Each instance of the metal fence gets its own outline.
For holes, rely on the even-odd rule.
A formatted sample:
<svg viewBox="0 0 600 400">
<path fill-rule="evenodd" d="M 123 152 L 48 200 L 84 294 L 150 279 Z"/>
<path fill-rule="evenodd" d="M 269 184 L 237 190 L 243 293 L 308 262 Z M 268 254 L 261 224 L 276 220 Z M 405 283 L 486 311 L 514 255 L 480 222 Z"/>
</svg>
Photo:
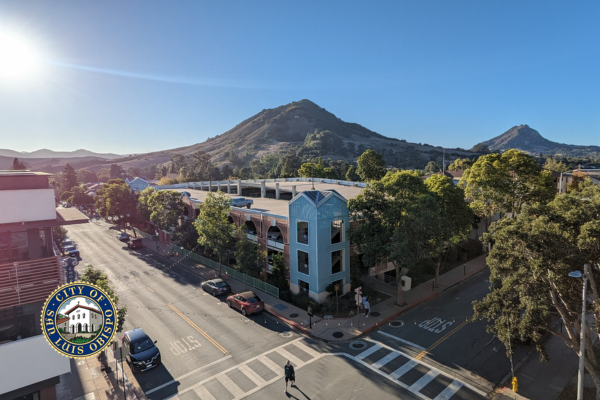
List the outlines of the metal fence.
<svg viewBox="0 0 600 400">
<path fill-rule="evenodd" d="M 244 282 L 251 286 L 267 293 L 275 297 L 279 298 L 279 288 L 260 280 L 261 279 L 254 278 L 236 269 L 223 265 L 222 265 L 222 272 L 242 282 Z M 174 245 L 172 250 L 181 254 L 185 257 L 187 257 L 216 270 L 220 269 L 218 262 L 207 258 L 195 253 Z"/>
</svg>

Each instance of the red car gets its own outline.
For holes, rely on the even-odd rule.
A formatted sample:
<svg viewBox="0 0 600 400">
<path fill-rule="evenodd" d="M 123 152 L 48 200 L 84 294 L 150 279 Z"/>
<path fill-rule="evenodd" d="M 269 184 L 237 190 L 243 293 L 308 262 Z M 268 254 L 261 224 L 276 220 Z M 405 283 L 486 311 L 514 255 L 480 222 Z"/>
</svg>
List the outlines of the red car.
<svg viewBox="0 0 600 400">
<path fill-rule="evenodd" d="M 251 314 L 262 312 L 264 309 L 264 303 L 256 294 L 251 291 L 247 291 L 234 295 L 229 296 L 227 299 L 227 305 L 231 308 L 239 309 L 244 316 Z"/>
</svg>

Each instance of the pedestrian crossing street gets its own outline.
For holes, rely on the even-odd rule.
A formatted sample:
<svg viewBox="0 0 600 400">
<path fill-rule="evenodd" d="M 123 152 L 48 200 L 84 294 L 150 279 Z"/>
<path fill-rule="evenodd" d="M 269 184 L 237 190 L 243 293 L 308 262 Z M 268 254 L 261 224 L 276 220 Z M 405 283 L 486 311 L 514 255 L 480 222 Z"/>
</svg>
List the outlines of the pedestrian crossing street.
<svg viewBox="0 0 600 400">
<path fill-rule="evenodd" d="M 182 390 L 176 395 L 168 398 L 173 400 L 177 400 L 180 395 L 192 390 L 203 400 L 212 400 L 223 398 L 223 387 L 230 393 L 234 400 L 241 399 L 252 394 L 270 384 L 283 378 L 285 361 L 289 359 L 296 370 L 321 358 L 324 354 L 316 351 L 303 343 L 304 338 L 299 338 L 255 357 L 203 380 Z"/>
<path fill-rule="evenodd" d="M 357 355 L 345 353 L 320 353 L 306 345 L 302 337 L 238 364 L 181 390 L 175 395 L 167 399 L 179 400 L 179 396 L 192 390 L 201 400 L 213 400 L 224 398 L 237 400 L 242 399 L 264 388 L 277 380 L 282 380 L 286 360 L 290 360 L 296 370 L 325 356 L 340 356 L 348 358 L 366 367 L 424 400 L 473 400 L 486 398 L 486 392 L 460 380 L 453 376 L 376 340 L 366 339 L 372 345 Z"/>
<path fill-rule="evenodd" d="M 356 356 L 352 356 L 346 353 L 337 353 L 354 360 L 425 400 L 437 400 L 480 399 L 486 398 L 486 392 L 459 380 L 454 377 L 407 354 L 394 349 L 382 343 L 372 339 L 366 340 L 374 344 Z"/>
</svg>

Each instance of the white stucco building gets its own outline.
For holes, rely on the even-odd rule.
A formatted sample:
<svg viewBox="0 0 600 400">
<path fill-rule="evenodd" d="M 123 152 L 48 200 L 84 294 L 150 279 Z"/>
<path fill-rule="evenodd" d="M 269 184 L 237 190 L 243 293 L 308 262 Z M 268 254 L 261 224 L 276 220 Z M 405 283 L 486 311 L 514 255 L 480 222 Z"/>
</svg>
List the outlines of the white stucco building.
<svg viewBox="0 0 600 400">
<path fill-rule="evenodd" d="M 89 333 L 97 331 L 103 323 L 103 317 L 101 312 L 91 307 L 80 305 L 78 304 L 66 312 L 65 314 L 68 318 L 57 320 L 57 326 L 64 329 L 65 332 L 74 333 Z"/>
</svg>

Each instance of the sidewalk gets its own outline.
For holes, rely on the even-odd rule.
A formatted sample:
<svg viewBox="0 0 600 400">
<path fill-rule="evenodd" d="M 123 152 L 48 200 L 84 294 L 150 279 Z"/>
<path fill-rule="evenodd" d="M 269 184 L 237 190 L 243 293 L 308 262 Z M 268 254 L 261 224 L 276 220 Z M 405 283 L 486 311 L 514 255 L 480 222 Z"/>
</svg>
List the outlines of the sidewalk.
<svg viewBox="0 0 600 400">
<path fill-rule="evenodd" d="M 341 341 L 348 340 L 368 332 L 392 320 L 404 312 L 432 298 L 450 287 L 467 279 L 486 268 L 485 255 L 465 263 L 465 267 L 459 267 L 439 276 L 439 287 L 432 291 L 432 282 L 427 282 L 404 293 L 405 307 L 396 307 L 396 296 L 386 300 L 373 306 L 371 312 L 376 314 L 367 318 L 360 315 L 349 318 L 339 318 L 325 320 L 319 317 L 312 317 L 312 328 L 310 328 L 310 319 L 306 311 L 250 286 L 246 288 L 244 283 L 230 277 L 223 275 L 235 292 L 250 290 L 257 292 L 265 303 L 265 311 L 280 318 L 289 325 L 294 327 L 311 336 L 328 341 Z M 143 238 L 144 247 L 172 263 L 172 269 L 200 282 L 216 277 L 217 271 L 180 255 L 168 258 L 162 254 L 163 246 L 157 252 L 156 242 Z M 395 291 L 393 287 L 388 287 L 390 289 Z"/>
<path fill-rule="evenodd" d="M 132 378 L 132 373 L 127 364 L 124 367 L 120 362 L 118 367 L 112 351 L 110 347 L 106 350 L 107 358 L 107 366 L 103 371 L 101 363 L 97 356 L 94 356 L 83 359 L 71 359 L 71 372 L 60 377 L 60 382 L 56 386 L 57 399 L 92 400 L 100 400 L 125 399 L 125 394 L 127 399 L 133 400 L 146 398 L 136 380 Z M 123 369 L 125 372 L 125 382 L 123 382 Z"/>
</svg>

